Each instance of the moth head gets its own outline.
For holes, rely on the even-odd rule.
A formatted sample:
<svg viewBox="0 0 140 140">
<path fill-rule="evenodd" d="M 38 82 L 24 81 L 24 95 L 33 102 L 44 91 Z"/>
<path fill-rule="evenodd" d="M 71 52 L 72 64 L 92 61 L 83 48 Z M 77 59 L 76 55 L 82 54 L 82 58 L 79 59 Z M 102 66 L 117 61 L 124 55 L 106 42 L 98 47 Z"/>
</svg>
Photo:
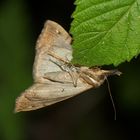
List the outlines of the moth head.
<svg viewBox="0 0 140 140">
<path fill-rule="evenodd" d="M 112 70 L 101 70 L 103 76 L 104 74 L 106 77 L 114 75 L 120 76 L 122 73 L 116 69 Z"/>
<path fill-rule="evenodd" d="M 92 70 L 94 74 L 97 78 L 103 80 L 101 79 L 105 79 L 109 76 L 116 75 L 120 76 L 121 74 L 121 72 L 115 69 L 113 70 L 103 70 L 99 68 L 93 68 Z"/>
<path fill-rule="evenodd" d="M 84 82 L 86 82 L 94 87 L 99 87 L 104 81 L 108 76 L 113 75 L 119 75 L 122 73 L 117 70 L 103 70 L 99 68 L 94 68 L 82 67 L 81 70 L 82 75 L 81 73 L 82 78 L 86 81 Z"/>
</svg>

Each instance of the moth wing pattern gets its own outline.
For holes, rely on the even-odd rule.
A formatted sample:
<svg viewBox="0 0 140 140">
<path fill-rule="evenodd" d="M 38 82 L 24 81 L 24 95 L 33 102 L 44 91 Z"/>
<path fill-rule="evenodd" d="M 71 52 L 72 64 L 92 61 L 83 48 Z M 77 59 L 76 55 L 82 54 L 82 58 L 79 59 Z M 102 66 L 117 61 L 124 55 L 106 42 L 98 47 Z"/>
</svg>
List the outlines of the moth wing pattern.
<svg viewBox="0 0 140 140">
<path fill-rule="evenodd" d="M 72 84 L 63 84 L 63 87 L 61 83 L 54 82 L 51 84 L 46 83 L 42 84 L 38 83 L 34 84 L 29 88 L 22 93 L 20 97 L 17 98 L 18 104 L 16 107 L 16 112 L 25 111 L 35 110 L 40 108 L 48 106 L 61 101 L 65 100 L 74 96 L 82 92 L 83 92 L 88 89 L 92 87 L 87 84 L 84 86 L 81 84 L 75 88 Z"/>
<path fill-rule="evenodd" d="M 49 54 L 51 53 L 57 56 L 58 56 L 65 61 L 70 61 L 72 58 L 71 37 L 60 25 L 55 22 L 48 20 L 47 20 L 41 33 L 37 41 L 36 46 L 36 54 L 33 69 L 33 77 L 35 82 L 42 82 L 40 83 L 50 82 L 46 79 L 43 79 L 44 74 L 51 72 L 54 72 L 61 71 L 60 67 L 53 63 L 53 61 L 58 63 L 61 61 Z"/>
</svg>

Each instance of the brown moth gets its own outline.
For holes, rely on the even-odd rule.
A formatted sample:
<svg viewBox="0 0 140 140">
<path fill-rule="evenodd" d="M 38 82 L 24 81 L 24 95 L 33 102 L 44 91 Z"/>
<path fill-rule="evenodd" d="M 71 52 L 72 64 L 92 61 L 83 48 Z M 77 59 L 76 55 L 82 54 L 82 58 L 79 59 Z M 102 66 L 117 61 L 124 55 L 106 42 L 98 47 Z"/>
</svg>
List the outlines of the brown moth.
<svg viewBox="0 0 140 140">
<path fill-rule="evenodd" d="M 15 112 L 35 110 L 40 108 L 45 107 L 69 98 L 81 93 L 91 88 L 96 88 L 100 86 L 105 80 L 107 76 L 112 75 L 120 75 L 120 72 L 116 70 L 102 70 L 98 68 L 78 67 L 75 66 L 70 63 L 72 56 L 71 40 L 72 40 L 71 36 L 58 24 L 52 21 L 48 20 L 45 24 L 43 29 L 37 41 L 36 46 L 36 52 L 35 61 L 33 67 L 33 75 L 34 83 L 31 87 L 26 90 L 16 99 L 16 103 Z"/>
</svg>

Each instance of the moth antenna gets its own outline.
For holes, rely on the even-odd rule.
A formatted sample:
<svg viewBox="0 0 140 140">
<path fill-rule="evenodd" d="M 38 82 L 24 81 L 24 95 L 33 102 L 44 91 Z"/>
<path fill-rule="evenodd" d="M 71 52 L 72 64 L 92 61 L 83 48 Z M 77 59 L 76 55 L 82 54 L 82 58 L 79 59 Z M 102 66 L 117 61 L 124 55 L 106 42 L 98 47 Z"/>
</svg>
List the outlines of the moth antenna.
<svg viewBox="0 0 140 140">
<path fill-rule="evenodd" d="M 114 112 L 114 120 L 116 120 L 116 109 L 115 105 L 111 91 L 109 82 L 107 78 L 106 76 L 106 78 L 108 89 L 109 95 L 111 100 Z"/>
<path fill-rule="evenodd" d="M 54 61 L 50 59 L 48 60 L 52 62 L 55 64 L 63 71 L 67 71 L 71 77 L 74 87 L 77 87 L 77 83 L 79 76 L 78 77 L 77 76 L 75 80 L 75 77 L 70 70 L 71 69 L 65 70 L 62 65 L 63 64 L 59 64 L 59 63 Z"/>
</svg>

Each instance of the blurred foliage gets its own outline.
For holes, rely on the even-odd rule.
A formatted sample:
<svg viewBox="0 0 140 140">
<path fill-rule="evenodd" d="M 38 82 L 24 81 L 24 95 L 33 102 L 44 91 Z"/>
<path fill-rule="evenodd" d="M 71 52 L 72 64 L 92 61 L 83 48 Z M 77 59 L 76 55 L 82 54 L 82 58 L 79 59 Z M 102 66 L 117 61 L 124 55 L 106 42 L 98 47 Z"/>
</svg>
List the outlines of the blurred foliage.
<svg viewBox="0 0 140 140">
<path fill-rule="evenodd" d="M 54 0 L 46 1 L 39 1 L 8 0 L 0 2 L 0 41 L 1 45 L 0 54 L 0 123 L 0 140 L 52 140 L 69 140 L 74 139 L 78 140 L 93 139 L 106 139 L 110 140 L 125 139 L 135 139 L 136 136 L 139 136 L 140 123 L 139 119 L 140 115 L 140 90 L 139 86 L 140 80 L 139 76 L 140 66 L 139 67 L 140 57 L 134 59 L 129 63 L 121 64 L 118 69 L 124 73 L 119 77 L 113 77 L 109 78 L 111 88 L 113 96 L 114 97 L 117 111 L 117 121 L 113 121 L 113 109 L 109 97 L 106 84 L 98 89 L 90 91 L 68 100 L 40 110 L 29 112 L 14 114 L 14 106 L 16 97 L 32 83 L 32 66 L 34 54 L 34 49 L 35 39 L 39 33 L 45 20 L 50 19 L 55 20 L 68 30 L 71 21 L 70 16 L 74 9 L 74 7 L 72 7 L 73 1 L 68 1 L 64 0 L 58 1 Z M 37 33 L 32 37 L 34 31 Z"/>
<path fill-rule="evenodd" d="M 25 6 L 22 0 L 8 0 L 3 2 L 0 6 L 0 38 L 1 46 L 0 61 L 1 59 L 0 68 L 0 92 L 1 90 L 0 97 L 0 127 L 2 130 L 2 136 L 0 136 L 0 139 L 9 140 L 18 140 L 24 137 L 22 136 L 23 132 L 23 116 L 19 117 L 18 117 L 14 113 L 14 109 L 15 99 L 24 88 L 31 83 L 31 77 L 27 71 L 29 71 L 29 68 L 24 64 L 28 63 L 29 56 L 28 49 L 30 43 L 29 42 L 29 38 L 28 33 L 30 32 L 29 27 L 29 22 L 28 18 L 29 18 L 26 12 L 26 4 Z"/>
</svg>

